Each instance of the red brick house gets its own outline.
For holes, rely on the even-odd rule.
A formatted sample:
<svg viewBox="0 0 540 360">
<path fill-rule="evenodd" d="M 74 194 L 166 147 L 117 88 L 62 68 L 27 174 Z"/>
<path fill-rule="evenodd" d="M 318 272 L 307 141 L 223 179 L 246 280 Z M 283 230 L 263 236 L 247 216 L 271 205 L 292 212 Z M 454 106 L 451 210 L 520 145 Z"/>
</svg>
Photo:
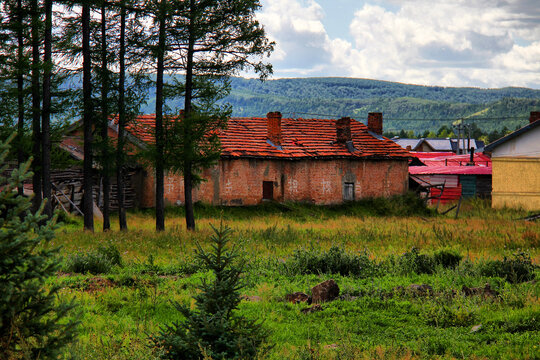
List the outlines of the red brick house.
<svg viewBox="0 0 540 360">
<path fill-rule="evenodd" d="M 370 114 L 367 127 L 361 123 L 346 117 L 338 120 L 314 119 L 292 119 L 282 118 L 279 112 L 268 113 L 267 118 L 229 118 L 227 129 L 220 133 L 222 152 L 218 165 L 204 171 L 203 177 L 207 180 L 194 189 L 193 200 L 218 205 L 254 205 L 266 200 L 301 202 L 320 204 L 334 204 L 355 199 L 403 194 L 408 189 L 408 165 L 409 153 L 398 145 L 382 136 L 382 113 Z M 165 201 L 170 204 L 180 204 L 184 201 L 183 178 L 177 174 L 167 174 L 165 178 Z M 154 177 L 149 170 L 144 177 L 141 206 L 150 207 L 154 206 L 155 190 Z M 148 132 L 135 131 L 131 132 L 140 139 L 148 141 Z M 153 116 L 144 116 L 139 119 L 149 126 L 153 126 Z"/>
<path fill-rule="evenodd" d="M 405 193 L 408 188 L 408 168 L 409 152 L 382 135 L 382 113 L 371 113 L 368 118 L 368 126 L 349 118 L 342 118 L 338 120 L 324 119 L 297 119 L 283 118 L 279 112 L 271 112 L 264 118 L 230 118 L 226 129 L 219 134 L 222 146 L 222 152 L 218 164 L 204 171 L 202 175 L 205 180 L 193 190 L 193 200 L 216 205 L 255 205 L 267 200 L 299 202 L 308 202 L 318 204 L 334 204 L 369 197 L 391 196 Z M 165 202 L 171 205 L 184 203 L 183 177 L 178 174 L 170 173 L 165 175 Z M 142 207 L 153 207 L 155 199 L 155 180 L 151 169 L 143 172 L 138 190 L 138 204 Z M 150 128 L 154 127 L 154 115 L 142 115 L 128 131 L 141 142 L 152 141 Z"/>
</svg>

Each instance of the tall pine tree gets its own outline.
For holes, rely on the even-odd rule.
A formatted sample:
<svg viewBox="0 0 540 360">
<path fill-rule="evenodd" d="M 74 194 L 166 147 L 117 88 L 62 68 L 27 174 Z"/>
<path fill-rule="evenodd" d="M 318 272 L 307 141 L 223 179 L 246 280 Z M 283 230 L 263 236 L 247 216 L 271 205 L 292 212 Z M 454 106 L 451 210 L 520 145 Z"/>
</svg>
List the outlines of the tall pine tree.
<svg viewBox="0 0 540 360">
<path fill-rule="evenodd" d="M 29 79 L 27 75 L 30 71 L 29 36 L 31 26 L 30 22 L 31 18 L 27 9 L 29 5 L 27 1 L 18 0 L 0 2 L 0 123 L 3 125 L 0 130 L 0 138 L 5 140 L 16 127 L 17 135 L 13 145 L 18 165 L 22 165 L 28 157 L 28 145 L 26 120 L 28 115 L 27 109 L 31 107 L 28 103 L 28 93 Z M 18 189 L 19 195 L 23 194 L 22 183 Z M 12 119 L 17 119 L 16 123 Z"/>
<path fill-rule="evenodd" d="M 204 118 L 197 111 L 201 112 L 203 108 L 194 106 L 194 100 L 198 95 L 206 93 L 196 87 L 198 77 L 204 89 L 216 81 L 225 79 L 241 70 L 253 69 L 263 79 L 273 72 L 271 65 L 263 62 L 261 58 L 270 54 L 273 49 L 274 44 L 267 39 L 264 29 L 255 18 L 255 13 L 261 6 L 259 0 L 238 0 L 222 1 L 200 0 L 178 1 L 174 26 L 174 38 L 171 51 L 180 55 L 181 60 L 175 64 L 175 68 L 185 73 L 184 105 L 185 117 L 187 121 L 184 127 L 184 157 L 180 159 L 184 180 L 186 224 L 188 229 L 195 230 L 192 195 L 194 177 L 199 169 L 194 168 L 193 160 L 196 156 L 197 142 L 201 141 L 201 137 L 197 135 L 197 118 Z M 220 91 L 210 91 L 211 98 Z M 211 79 L 210 83 L 202 79 Z M 225 110 L 222 116 L 228 116 Z M 204 103 L 204 96 L 200 96 Z"/>
<path fill-rule="evenodd" d="M 165 144 L 164 131 L 164 108 L 165 100 L 164 87 L 165 89 L 164 77 L 167 54 L 169 49 L 167 39 L 170 29 L 170 24 L 174 11 L 175 2 L 170 0 L 154 0 L 147 3 L 146 11 L 152 19 L 154 25 L 154 29 L 149 31 L 150 48 L 152 57 L 155 62 L 155 91 L 156 95 L 155 100 L 155 147 L 153 157 L 155 169 L 155 199 L 156 231 L 162 231 L 165 229 L 164 194 L 164 173 L 165 169 L 164 158 L 164 148 Z"/>
</svg>

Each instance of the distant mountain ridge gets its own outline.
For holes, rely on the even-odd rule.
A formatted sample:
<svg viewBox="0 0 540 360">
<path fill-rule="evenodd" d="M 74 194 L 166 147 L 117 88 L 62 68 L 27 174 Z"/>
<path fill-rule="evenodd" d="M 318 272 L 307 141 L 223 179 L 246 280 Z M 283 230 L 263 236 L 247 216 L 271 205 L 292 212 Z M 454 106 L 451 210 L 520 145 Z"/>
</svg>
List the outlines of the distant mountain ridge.
<svg viewBox="0 0 540 360">
<path fill-rule="evenodd" d="M 361 121 L 366 121 L 368 112 L 382 112 L 385 120 L 385 130 L 411 130 L 417 133 L 427 130 L 436 130 L 443 125 L 450 125 L 452 120 L 465 118 L 469 120 L 490 118 L 490 120 L 477 120 L 476 124 L 486 131 L 499 130 L 505 126 L 512 129 L 526 124 L 530 111 L 540 110 L 540 90 L 516 87 L 509 87 L 497 89 L 488 89 L 461 87 L 424 86 L 377 80 L 333 77 L 276 79 L 263 82 L 257 79 L 248 79 L 235 77 L 231 79 L 231 93 L 221 102 L 230 103 L 233 108 L 233 116 L 264 116 L 271 111 L 279 111 L 289 117 L 338 117 L 349 116 Z M 153 94 L 149 94 L 149 102 L 141 111 L 153 114 L 154 99 Z M 181 108 L 181 99 L 167 103 L 172 108 Z"/>
<path fill-rule="evenodd" d="M 296 78 L 269 80 L 262 82 L 256 79 L 232 78 L 231 82 L 233 93 L 243 93 L 247 91 L 258 94 L 282 96 L 297 98 L 321 97 L 340 98 L 368 99 L 380 97 L 400 98 L 405 97 L 421 98 L 429 100 L 455 102 L 477 104 L 496 101 L 506 97 L 536 99 L 540 98 L 540 90 L 517 87 L 508 87 L 496 89 L 487 89 L 467 87 L 449 87 L 414 85 L 388 81 L 353 78 L 325 77 L 323 78 Z"/>
</svg>

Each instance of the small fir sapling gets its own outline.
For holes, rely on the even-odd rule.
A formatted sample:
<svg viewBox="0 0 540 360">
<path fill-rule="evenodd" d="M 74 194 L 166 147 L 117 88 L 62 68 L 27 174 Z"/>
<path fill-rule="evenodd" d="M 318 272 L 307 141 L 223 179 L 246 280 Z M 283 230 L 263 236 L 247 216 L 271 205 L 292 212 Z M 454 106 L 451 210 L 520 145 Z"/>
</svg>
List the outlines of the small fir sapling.
<svg viewBox="0 0 540 360">
<path fill-rule="evenodd" d="M 47 287 L 44 282 L 57 271 L 59 264 L 57 257 L 58 249 L 48 246 L 54 235 L 56 216 L 50 221 L 44 222 L 47 216 L 43 215 L 43 203 L 36 213 L 30 212 L 31 200 L 18 194 L 17 187 L 32 174 L 28 173 L 29 162 L 14 170 L 9 177 L 4 176 L 7 172 L 6 158 L 12 137 L 5 143 L 0 142 L 0 164 L 4 164 L 0 169 L 0 359 L 56 359 L 63 347 L 72 340 L 75 334 L 76 322 L 67 318 L 68 313 L 75 305 L 57 300 L 58 286 Z"/>
<path fill-rule="evenodd" d="M 262 352 L 268 349 L 263 346 L 267 333 L 260 322 L 250 320 L 238 314 L 237 309 L 240 302 L 240 295 L 239 290 L 244 287 L 241 278 L 245 263 L 241 260 L 235 247 L 229 248 L 231 229 L 222 225 L 219 229 L 212 227 L 215 233 L 211 238 L 212 252 L 205 252 L 198 243 L 197 256 L 206 270 L 210 270 L 214 276 L 212 282 L 203 281 L 199 288 L 201 292 L 194 297 L 196 304 L 196 309 L 192 310 L 187 306 L 178 303 L 174 303 L 175 308 L 185 317 L 184 321 L 174 323 L 163 327 L 158 335 L 150 339 L 151 345 L 158 349 L 162 359 L 200 359 L 204 358 L 219 359 L 254 359 Z"/>
</svg>

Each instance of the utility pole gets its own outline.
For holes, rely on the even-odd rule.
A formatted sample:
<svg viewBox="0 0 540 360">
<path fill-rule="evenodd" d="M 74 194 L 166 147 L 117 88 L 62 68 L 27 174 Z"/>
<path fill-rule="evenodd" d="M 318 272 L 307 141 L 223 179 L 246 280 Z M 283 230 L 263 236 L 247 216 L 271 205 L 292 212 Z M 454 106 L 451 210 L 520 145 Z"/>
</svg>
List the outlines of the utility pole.
<svg viewBox="0 0 540 360">
<path fill-rule="evenodd" d="M 461 153 L 461 143 L 460 145 L 461 139 L 461 134 L 462 126 L 460 122 L 458 125 L 458 132 L 457 149 L 457 154 L 460 155 Z"/>
<path fill-rule="evenodd" d="M 467 127 L 468 135 L 468 139 L 467 150 L 470 151 L 471 147 L 471 126 L 472 125 L 468 124 L 465 126 Z"/>
<path fill-rule="evenodd" d="M 461 118 L 459 121 L 460 121 L 457 125 L 453 125 L 453 128 L 457 130 L 457 141 L 456 146 L 457 144 L 456 153 L 458 155 L 460 155 L 460 147 L 461 129 L 461 120 L 462 122 Z"/>
<path fill-rule="evenodd" d="M 459 124 L 453 125 L 453 128 L 457 130 L 457 142 L 456 155 L 465 154 L 469 153 L 471 138 L 471 128 L 470 124 L 465 124 L 461 118 Z M 468 140 L 467 146 L 465 146 L 465 141 L 466 137 Z M 463 143 L 460 141 L 463 140 Z"/>
</svg>

